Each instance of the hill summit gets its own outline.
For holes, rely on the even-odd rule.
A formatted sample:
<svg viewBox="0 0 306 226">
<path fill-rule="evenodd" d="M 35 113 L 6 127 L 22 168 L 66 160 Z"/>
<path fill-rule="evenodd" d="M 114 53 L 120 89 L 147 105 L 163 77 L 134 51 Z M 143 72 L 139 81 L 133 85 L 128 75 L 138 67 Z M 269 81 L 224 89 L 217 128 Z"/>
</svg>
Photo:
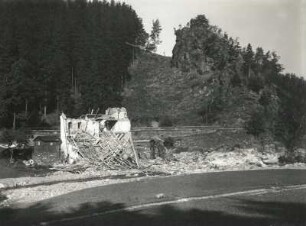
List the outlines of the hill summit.
<svg viewBox="0 0 306 226">
<path fill-rule="evenodd" d="M 176 31 L 177 40 L 173 52 L 172 58 L 162 56 L 146 52 L 139 52 L 138 57 L 130 67 L 131 80 L 127 85 L 124 95 L 124 105 L 128 107 L 132 115 L 132 119 L 143 123 L 152 120 L 164 121 L 166 119 L 176 124 L 186 124 L 190 125 L 209 124 L 231 125 L 240 126 L 249 119 L 252 112 L 259 104 L 260 94 L 249 89 L 241 80 L 242 74 L 241 69 L 243 65 L 243 60 L 240 51 L 239 43 L 230 38 L 225 34 L 221 34 L 220 29 L 209 25 L 205 17 L 200 17 L 191 21 L 189 25 Z"/>
<path fill-rule="evenodd" d="M 173 49 L 173 54 L 172 58 L 138 50 L 137 58 L 129 68 L 131 79 L 126 85 L 123 95 L 123 105 L 126 106 L 134 123 L 144 125 L 149 125 L 151 121 L 159 121 L 161 125 L 213 125 L 245 127 L 248 132 L 258 137 L 262 135 L 282 141 L 289 149 L 296 145 L 305 132 L 305 124 L 306 101 L 300 96 L 306 96 L 306 86 L 304 80 L 292 74 L 282 74 L 283 67 L 278 63 L 279 57 L 275 52 L 265 51 L 260 47 L 254 50 L 250 43 L 245 47 L 241 47 L 239 42 L 231 37 L 216 26 L 212 26 L 204 15 L 200 15 L 190 21 L 187 25 L 176 30 L 176 43 Z"/>
</svg>

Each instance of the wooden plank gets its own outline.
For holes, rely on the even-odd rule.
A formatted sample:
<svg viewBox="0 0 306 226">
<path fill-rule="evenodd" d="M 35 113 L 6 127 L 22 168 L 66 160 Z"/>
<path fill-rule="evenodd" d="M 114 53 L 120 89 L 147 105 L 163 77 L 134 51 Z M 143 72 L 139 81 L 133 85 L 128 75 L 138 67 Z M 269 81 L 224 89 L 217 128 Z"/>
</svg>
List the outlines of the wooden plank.
<svg viewBox="0 0 306 226">
<path fill-rule="evenodd" d="M 139 160 L 138 155 L 135 148 L 134 147 L 133 141 L 132 138 L 131 134 L 129 131 L 129 136 L 128 141 L 130 142 L 132 149 L 134 153 L 136 163 L 137 167 L 138 169 L 139 167 Z"/>
<path fill-rule="evenodd" d="M 103 165 L 110 169 L 121 168 L 126 168 L 130 169 L 135 167 L 135 161 L 138 168 L 139 167 L 138 156 L 133 146 L 131 138 L 131 133 L 124 133 L 116 134 L 112 132 L 101 132 L 99 139 L 85 132 L 80 132 L 76 134 L 75 140 L 73 137 L 70 141 L 82 156 L 84 158 L 88 160 L 91 164 L 98 165 Z M 123 158 L 123 156 L 128 153 L 126 152 L 131 149 L 135 156 L 135 160 L 130 152 L 127 159 Z"/>
</svg>

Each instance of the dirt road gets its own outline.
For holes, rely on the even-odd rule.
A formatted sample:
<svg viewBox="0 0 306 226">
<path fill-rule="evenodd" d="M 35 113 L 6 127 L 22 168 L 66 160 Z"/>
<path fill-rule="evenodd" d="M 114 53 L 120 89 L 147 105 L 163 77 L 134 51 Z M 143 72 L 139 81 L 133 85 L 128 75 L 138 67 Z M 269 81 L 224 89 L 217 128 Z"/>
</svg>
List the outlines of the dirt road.
<svg viewBox="0 0 306 226">
<path fill-rule="evenodd" d="M 223 172 L 158 178 L 129 183 L 117 184 L 78 191 L 30 205 L 23 205 L 2 209 L 0 213 L 1 225 L 306 225 L 306 170 L 261 170 L 257 171 Z"/>
</svg>

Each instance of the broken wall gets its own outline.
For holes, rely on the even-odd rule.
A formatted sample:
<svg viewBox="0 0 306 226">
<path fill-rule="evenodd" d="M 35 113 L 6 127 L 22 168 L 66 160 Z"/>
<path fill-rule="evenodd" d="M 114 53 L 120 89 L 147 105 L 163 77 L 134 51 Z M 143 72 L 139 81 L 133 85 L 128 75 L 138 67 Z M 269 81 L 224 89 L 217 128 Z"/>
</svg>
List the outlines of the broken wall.
<svg viewBox="0 0 306 226">
<path fill-rule="evenodd" d="M 105 115 L 87 115 L 83 118 L 75 119 L 67 118 L 63 113 L 60 118 L 61 126 L 61 138 L 62 142 L 61 149 L 65 158 L 70 164 L 80 159 L 84 159 L 94 165 L 103 165 L 109 168 L 133 168 L 138 167 L 138 157 L 134 148 L 130 130 L 131 130 L 131 125 L 130 121 L 127 117 L 127 113 L 125 108 L 108 108 Z"/>
</svg>

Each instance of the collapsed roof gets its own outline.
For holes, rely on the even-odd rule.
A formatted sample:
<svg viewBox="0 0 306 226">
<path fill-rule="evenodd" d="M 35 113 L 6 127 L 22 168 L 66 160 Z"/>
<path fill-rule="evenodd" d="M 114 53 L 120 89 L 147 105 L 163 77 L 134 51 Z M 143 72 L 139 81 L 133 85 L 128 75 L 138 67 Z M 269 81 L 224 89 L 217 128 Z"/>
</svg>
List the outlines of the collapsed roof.
<svg viewBox="0 0 306 226">
<path fill-rule="evenodd" d="M 95 165 L 101 165 L 111 169 L 116 168 L 134 168 L 138 167 L 138 156 L 134 148 L 130 130 L 131 128 L 131 123 L 127 116 L 127 112 L 125 108 L 108 108 L 104 114 L 95 115 L 91 114 L 85 115 L 79 118 L 67 118 L 64 113 L 60 117 L 61 127 L 61 141 L 62 139 L 61 149 L 65 157 L 70 164 L 79 160 L 83 160 Z"/>
</svg>

